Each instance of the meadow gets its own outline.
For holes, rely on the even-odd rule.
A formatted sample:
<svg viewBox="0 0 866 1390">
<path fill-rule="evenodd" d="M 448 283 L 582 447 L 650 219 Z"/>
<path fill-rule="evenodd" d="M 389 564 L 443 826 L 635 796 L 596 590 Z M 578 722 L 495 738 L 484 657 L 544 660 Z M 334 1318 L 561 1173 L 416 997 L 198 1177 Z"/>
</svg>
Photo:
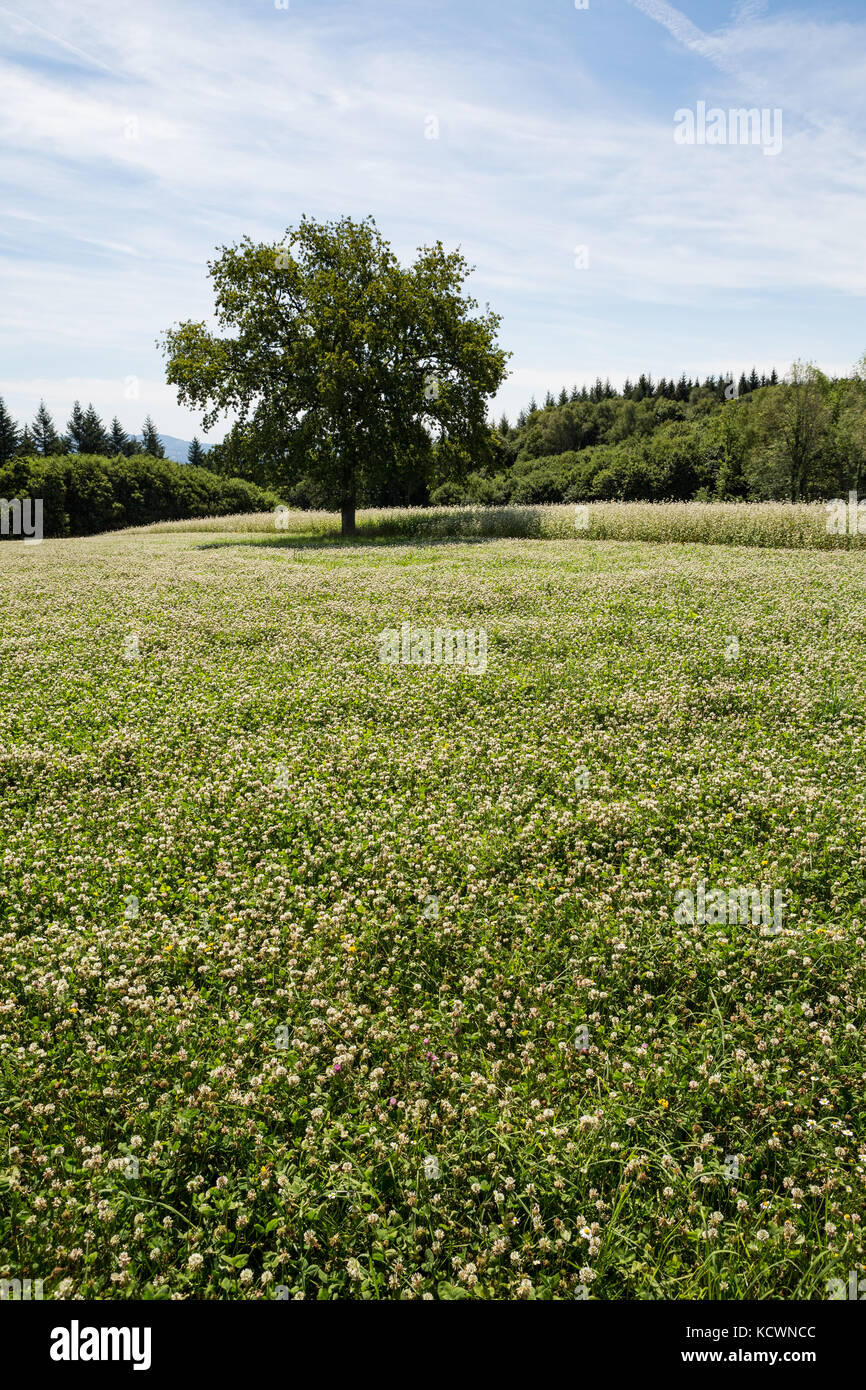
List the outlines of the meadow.
<svg viewBox="0 0 866 1390">
<path fill-rule="evenodd" d="M 277 534 L 272 517 L 178 524 L 33 546 L 1 545 L 0 799 L 0 1278 L 43 1279 L 46 1299 L 827 1299 L 830 1280 L 866 1273 L 863 1003 L 866 888 L 866 582 L 861 557 L 824 543 L 823 508 L 611 511 L 601 503 L 583 536 L 567 523 L 492 518 L 441 531 L 443 514 L 361 517 L 359 543 L 335 542 L 330 518 L 299 513 Z M 402 626 L 485 630 L 487 668 L 380 662 L 379 633 Z M 757 889 L 783 894 L 781 927 L 682 910 L 687 897 Z"/>
</svg>

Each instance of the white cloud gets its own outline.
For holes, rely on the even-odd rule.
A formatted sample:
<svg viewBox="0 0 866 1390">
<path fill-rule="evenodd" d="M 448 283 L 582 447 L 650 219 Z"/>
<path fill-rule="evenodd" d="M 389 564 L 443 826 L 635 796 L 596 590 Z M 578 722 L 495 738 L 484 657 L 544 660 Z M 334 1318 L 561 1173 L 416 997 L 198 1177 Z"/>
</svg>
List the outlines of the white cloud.
<svg viewBox="0 0 866 1390">
<path fill-rule="evenodd" d="M 204 264 L 218 245 L 249 235 L 273 240 L 304 211 L 317 216 L 372 213 L 404 259 L 424 240 L 460 244 L 477 269 L 472 292 L 501 312 L 515 376 L 502 393 L 511 410 L 530 381 L 536 390 L 663 363 L 677 351 L 688 370 L 739 332 L 748 363 L 784 343 L 779 365 L 810 348 L 810 322 L 769 331 L 766 319 L 778 302 L 818 298 L 843 305 L 866 292 L 864 170 L 856 152 L 862 131 L 862 25 L 792 14 L 769 18 L 762 3 L 740 3 L 720 30 L 705 35 L 683 12 L 660 0 L 630 0 L 631 7 L 660 26 L 646 25 L 647 56 L 672 39 L 682 57 L 682 91 L 668 95 L 610 75 L 596 64 L 551 50 L 551 63 L 569 63 L 566 105 L 514 48 L 468 49 L 451 41 L 413 43 L 409 13 L 396 8 L 394 24 L 375 27 L 375 6 L 360 24 L 354 8 L 273 10 L 151 2 L 146 8 L 47 0 L 34 24 L 0 14 L 11 40 L 0 63 L 0 157 L 5 195 L 0 211 L 1 320 L 15 353 L 2 390 L 12 410 L 30 418 L 38 400 L 36 381 L 66 419 L 70 368 L 83 370 L 98 408 L 137 428 L 117 384 L 130 372 L 151 383 L 153 411 L 163 431 L 189 436 L 198 424 L 162 382 L 155 337 L 177 319 L 207 317 L 213 305 Z M 724 107 L 742 104 L 756 90 L 784 109 L 784 152 L 769 160 L 758 149 L 676 147 L 672 111 L 700 97 Z M 573 267 L 576 244 L 590 247 L 589 271 Z M 439 139 L 424 139 L 429 114 L 439 118 Z"/>
</svg>

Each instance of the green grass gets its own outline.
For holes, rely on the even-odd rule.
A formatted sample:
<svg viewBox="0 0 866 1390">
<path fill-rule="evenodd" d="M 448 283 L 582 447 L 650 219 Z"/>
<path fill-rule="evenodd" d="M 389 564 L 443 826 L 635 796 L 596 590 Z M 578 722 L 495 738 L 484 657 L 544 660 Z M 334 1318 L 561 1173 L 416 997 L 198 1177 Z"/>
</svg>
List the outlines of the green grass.
<svg viewBox="0 0 866 1390">
<path fill-rule="evenodd" d="M 827 1281 L 864 1268 L 864 907 L 866 903 L 866 582 L 859 556 L 811 550 L 558 539 L 344 546 L 243 543 L 225 529 L 186 527 L 0 549 L 4 658 L 0 671 L 0 1119 L 0 1278 L 43 1278 L 47 1297 L 339 1298 L 572 1298 L 581 1284 L 593 1299 L 826 1298 Z M 379 663 L 379 632 L 402 623 L 487 630 L 487 671 Z M 731 888 L 767 885 L 784 892 L 783 932 L 677 921 L 676 893 L 699 882 Z"/>
</svg>

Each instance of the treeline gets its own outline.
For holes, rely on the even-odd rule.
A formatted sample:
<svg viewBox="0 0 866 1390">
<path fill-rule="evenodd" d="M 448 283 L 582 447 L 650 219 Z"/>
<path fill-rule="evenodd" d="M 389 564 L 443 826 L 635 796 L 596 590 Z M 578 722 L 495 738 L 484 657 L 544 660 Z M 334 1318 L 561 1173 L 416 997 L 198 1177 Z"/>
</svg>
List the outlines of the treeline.
<svg viewBox="0 0 866 1390">
<path fill-rule="evenodd" d="M 84 454 L 14 455 L 0 465 L 0 495 L 4 498 L 41 498 L 43 503 L 43 534 L 47 537 L 79 536 L 162 521 L 272 510 L 281 501 L 277 495 L 242 479 L 221 477 L 204 468 L 146 455 L 108 457 Z"/>
<path fill-rule="evenodd" d="M 848 376 L 831 378 L 811 363 L 796 362 L 780 380 L 776 372 L 725 377 L 660 379 L 643 374 L 616 390 L 608 380 L 546 396 L 540 407 L 533 398 L 512 425 L 505 415 L 467 455 L 444 439 L 427 439 L 368 471 L 359 486 L 358 506 L 558 503 L 598 500 L 808 500 L 843 496 L 866 485 L 866 353 Z M 80 534 L 117 525 L 229 511 L 241 497 L 233 485 L 245 479 L 260 510 L 263 495 L 302 508 L 333 508 L 339 504 L 333 477 L 312 455 L 300 474 L 263 457 L 237 425 L 206 453 L 195 439 L 188 455 L 193 466 L 205 464 L 213 483 L 207 496 L 163 479 L 142 484 L 148 501 L 138 505 L 122 471 L 103 471 L 100 486 L 82 491 L 96 511 L 88 520 L 74 479 L 62 488 L 71 500 L 58 508 L 67 519 L 53 534 Z M 59 435 L 43 402 L 31 428 L 17 429 L 0 399 L 0 470 L 14 459 L 62 459 L 71 480 L 70 458 L 113 460 L 162 459 L 163 450 L 150 417 L 145 421 L 142 445 L 127 436 L 116 419 L 107 431 L 93 407 L 74 407 L 64 436 Z M 3 482 L 0 495 L 29 495 L 13 491 Z M 110 504 L 97 502 L 106 489 L 113 495 Z M 327 452 L 329 441 L 320 439 L 314 448 Z"/>
<path fill-rule="evenodd" d="M 389 461 L 376 482 L 361 485 L 358 501 L 361 506 L 558 503 L 597 500 L 805 500 L 841 496 L 862 486 L 866 456 L 866 355 L 847 377 L 831 378 L 810 363 L 795 363 L 783 377 L 752 371 L 739 376 L 654 380 L 644 373 L 618 390 L 607 381 L 548 395 L 541 406 L 533 399 L 512 424 L 504 415 L 472 457 L 463 456 L 444 440 Z M 208 466 L 276 487 L 291 506 L 334 508 L 338 500 L 313 467 L 292 485 L 248 446 L 243 431 L 236 428 L 210 451 Z"/>
<path fill-rule="evenodd" d="M 107 428 L 91 402 L 84 409 L 79 401 L 75 402 L 64 433 L 59 432 L 45 403 L 41 401 L 32 424 L 20 426 L 13 418 L 0 397 L 0 467 L 15 457 L 53 457 L 67 455 L 95 455 L 114 458 L 144 455 L 154 458 L 164 458 L 165 452 L 154 423 L 149 414 L 145 418 L 140 439 L 126 433 L 116 415 Z M 206 465 L 207 452 L 195 437 L 188 450 L 188 462 L 197 465 Z"/>
<path fill-rule="evenodd" d="M 739 379 L 710 377 L 703 380 L 654 381 L 644 374 L 618 392 L 598 379 L 592 388 L 549 395 L 540 409 L 533 400 L 512 427 L 505 416 L 492 432 L 490 458 L 460 478 L 446 478 L 430 492 L 433 503 L 544 503 L 599 500 L 809 500 L 843 495 L 862 486 L 866 456 L 866 355 L 848 377 L 830 378 L 810 363 L 795 363 L 780 381 L 777 375 L 742 374 Z"/>
<path fill-rule="evenodd" d="M 580 390 L 574 385 L 570 392 L 563 387 L 557 399 L 549 391 L 542 406 L 546 410 L 571 403 L 586 402 L 596 403 L 608 399 L 640 400 L 665 398 L 686 403 L 691 401 L 692 391 L 704 389 L 720 401 L 747 394 L 764 386 L 777 384 L 778 377 L 774 368 L 770 375 L 758 374 L 754 367 L 749 375 L 742 373 L 736 384 L 732 376 L 722 377 L 708 376 L 702 384 L 683 373 L 678 380 L 662 378 L 654 385 L 651 375 L 641 374 L 634 383 L 627 377 L 621 391 L 617 391 L 607 378 L 604 382 L 598 376 L 592 387 L 583 386 Z M 534 397 L 527 408 L 519 413 L 516 423 L 517 430 L 525 428 L 531 415 L 539 413 Z M 503 415 L 498 428 L 507 433 L 510 428 L 507 416 Z"/>
</svg>

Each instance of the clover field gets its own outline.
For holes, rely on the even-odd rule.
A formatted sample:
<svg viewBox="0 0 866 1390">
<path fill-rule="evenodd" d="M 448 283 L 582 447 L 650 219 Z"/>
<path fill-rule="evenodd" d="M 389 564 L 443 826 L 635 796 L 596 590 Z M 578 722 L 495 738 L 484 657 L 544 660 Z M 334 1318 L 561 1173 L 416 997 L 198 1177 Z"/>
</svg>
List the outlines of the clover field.
<svg viewBox="0 0 866 1390">
<path fill-rule="evenodd" d="M 864 1264 L 864 966 L 866 890 L 866 576 L 859 553 L 575 539 L 490 539 L 331 546 L 326 539 L 177 530 L 0 547 L 3 656 L 0 683 L 0 1278 L 43 1279 L 45 1298 L 376 1299 L 818 1299 Z M 380 662 L 379 632 L 406 624 L 486 631 L 487 669 Z M 677 904 L 700 884 L 728 891 L 766 887 L 784 896 L 781 931 L 730 921 L 684 921 Z"/>
</svg>

